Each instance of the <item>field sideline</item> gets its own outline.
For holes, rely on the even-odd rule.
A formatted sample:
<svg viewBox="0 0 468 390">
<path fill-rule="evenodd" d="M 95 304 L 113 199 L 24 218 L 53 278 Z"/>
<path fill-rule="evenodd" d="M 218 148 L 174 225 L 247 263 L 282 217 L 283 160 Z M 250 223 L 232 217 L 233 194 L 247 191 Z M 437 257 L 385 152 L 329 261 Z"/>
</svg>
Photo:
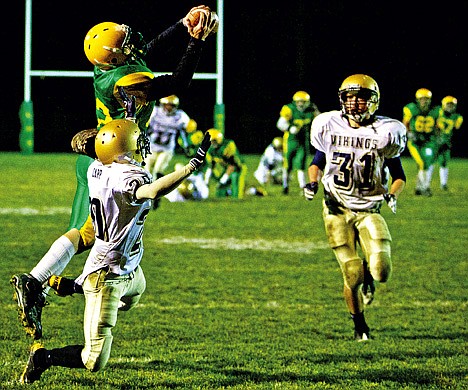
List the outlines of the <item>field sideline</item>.
<svg viewBox="0 0 468 390">
<path fill-rule="evenodd" d="M 311 202 L 304 200 L 294 182 L 289 196 L 282 196 L 280 187 L 273 187 L 265 198 L 247 196 L 242 200 L 212 198 L 202 202 L 171 203 L 164 199 L 159 209 L 150 213 L 145 228 L 145 253 L 142 264 L 147 280 L 147 289 L 139 306 L 132 311 L 120 314 L 114 333 L 114 343 L 108 367 L 98 373 L 54 367 L 44 373 L 40 381 L 28 387 L 51 390 L 76 389 L 440 389 L 468 389 L 468 277 L 467 244 L 468 230 L 468 159 L 453 159 L 450 164 L 449 193 L 439 190 L 437 167 L 433 179 L 433 197 L 414 196 L 416 166 L 410 158 L 404 156 L 403 163 L 408 179 L 407 187 L 398 202 L 397 216 L 386 207 L 382 210 L 393 237 L 392 252 L 394 271 L 388 283 L 378 285 L 374 303 L 365 310 L 373 339 L 365 344 L 353 341 L 353 328 L 341 294 L 342 282 L 337 262 L 327 244 L 321 216 L 321 193 Z M 18 379 L 26 362 L 31 341 L 18 324 L 9 278 L 15 273 L 30 271 L 56 238 L 66 230 L 75 187 L 74 166 L 76 156 L 72 154 L 37 154 L 25 157 L 18 153 L 0 153 L 0 214 L 3 226 L 1 237 L 0 256 L 4 265 L 0 270 L 1 327 L 0 360 L 0 389 L 19 389 Z M 83 343 L 82 322 L 84 301 L 82 296 L 63 298 L 51 294 L 43 313 L 44 342 L 48 349 Z M 87 254 L 82 254 L 75 257 L 65 271 L 65 275 L 78 275 Z M 248 184 L 253 184 L 253 175 L 259 156 L 247 154 Z"/>
</svg>

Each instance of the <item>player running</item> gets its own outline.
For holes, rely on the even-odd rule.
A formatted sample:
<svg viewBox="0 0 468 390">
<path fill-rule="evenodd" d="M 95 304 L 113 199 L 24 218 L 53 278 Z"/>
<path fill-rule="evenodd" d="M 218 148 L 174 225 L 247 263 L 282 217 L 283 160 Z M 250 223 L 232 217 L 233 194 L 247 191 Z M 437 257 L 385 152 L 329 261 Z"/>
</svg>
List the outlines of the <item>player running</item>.
<svg viewBox="0 0 468 390">
<path fill-rule="evenodd" d="M 348 309 L 354 322 L 354 338 L 359 341 L 369 340 L 370 331 L 364 316 L 364 304 L 372 302 L 374 289 L 373 280 L 386 283 L 392 272 L 391 253 L 391 236 L 385 220 L 379 212 L 385 199 L 392 212 L 396 213 L 396 200 L 404 188 L 406 180 L 399 156 L 404 151 L 406 140 L 406 128 L 400 121 L 375 114 L 379 106 L 380 94 L 378 85 L 372 77 L 361 74 L 355 74 L 345 79 L 339 89 L 339 98 L 341 111 L 332 111 L 321 114 L 312 122 L 311 143 L 317 150 L 309 171 L 309 181 L 304 190 L 305 199 L 312 200 L 317 192 L 320 179 L 324 189 L 323 217 L 329 244 L 333 251 L 342 271 L 344 283 L 344 298 Z M 363 250 L 365 261 L 358 255 L 358 245 Z M 389 187 L 389 173 L 393 179 Z"/>
</svg>

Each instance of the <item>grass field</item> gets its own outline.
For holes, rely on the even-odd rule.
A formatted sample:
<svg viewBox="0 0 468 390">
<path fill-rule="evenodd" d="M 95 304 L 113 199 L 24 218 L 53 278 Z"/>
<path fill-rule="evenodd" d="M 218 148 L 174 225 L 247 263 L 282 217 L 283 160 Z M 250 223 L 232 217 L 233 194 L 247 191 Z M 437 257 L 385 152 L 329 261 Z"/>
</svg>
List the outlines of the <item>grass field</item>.
<svg viewBox="0 0 468 390">
<path fill-rule="evenodd" d="M 342 297 L 342 280 L 337 263 L 326 242 L 321 215 L 321 194 L 312 203 L 305 200 L 294 189 L 289 196 L 282 196 L 279 188 L 273 188 L 266 198 L 248 197 L 242 200 L 212 199 L 202 202 L 172 203 L 165 201 L 148 217 L 144 240 L 146 249 L 142 265 L 147 279 L 147 289 L 139 306 L 132 311 L 120 314 L 114 333 L 114 343 L 108 367 L 98 373 L 54 367 L 44 373 L 41 380 L 28 387 L 48 390 L 83 389 L 468 389 L 468 329 L 467 325 L 468 257 L 468 160 L 453 159 L 450 166 L 450 194 L 439 191 L 437 169 L 433 181 L 433 198 L 413 196 L 416 168 L 412 160 L 403 158 L 408 179 L 407 188 L 399 200 L 396 216 L 386 206 L 383 210 L 393 237 L 393 275 L 388 283 L 378 285 L 374 303 L 365 310 L 374 339 L 364 344 L 353 341 L 353 326 Z M 75 186 L 74 169 L 75 156 L 71 154 L 39 154 L 27 156 L 3 152 L 0 156 L 1 189 L 0 206 L 2 225 L 0 252 L 0 298 L 2 303 L 0 337 L 0 389 L 19 389 L 18 379 L 26 362 L 31 341 L 19 325 L 9 279 L 13 273 L 29 272 L 49 247 L 66 229 Z M 43 313 L 44 343 L 49 348 L 83 343 L 82 320 L 84 301 L 82 296 L 63 298 L 51 294 Z M 80 274 L 86 253 L 74 258 L 66 270 L 65 275 Z M 250 179 L 259 156 L 246 156 Z"/>
</svg>

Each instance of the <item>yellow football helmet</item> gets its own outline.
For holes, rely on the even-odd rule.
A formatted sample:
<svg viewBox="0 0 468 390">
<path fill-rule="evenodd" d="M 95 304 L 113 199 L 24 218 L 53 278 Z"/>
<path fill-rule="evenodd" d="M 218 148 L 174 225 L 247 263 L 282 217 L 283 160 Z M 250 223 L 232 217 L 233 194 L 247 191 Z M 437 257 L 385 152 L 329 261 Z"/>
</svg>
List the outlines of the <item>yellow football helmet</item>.
<svg viewBox="0 0 468 390">
<path fill-rule="evenodd" d="M 272 144 L 275 150 L 280 151 L 283 149 L 283 138 L 281 137 L 275 137 L 272 142 Z"/>
<path fill-rule="evenodd" d="M 110 164 L 113 162 L 124 162 L 121 160 L 134 160 L 138 162 L 142 162 L 142 154 L 139 148 L 139 142 L 140 130 L 137 124 L 132 121 L 125 119 L 115 119 L 103 126 L 99 131 L 95 139 L 95 149 L 98 159 L 105 165 Z"/>
<path fill-rule="evenodd" d="M 177 108 L 178 107 L 180 102 L 178 97 L 175 95 L 171 95 L 160 99 L 159 102 L 162 104 L 168 104 L 172 105 Z"/>
<path fill-rule="evenodd" d="M 141 34 L 137 32 L 133 33 L 130 27 L 126 25 L 109 22 L 104 22 L 96 25 L 89 30 L 84 39 L 84 47 L 85 55 L 92 64 L 103 68 L 123 65 L 128 58 L 133 57 L 145 55 L 146 45 Z"/>
<path fill-rule="evenodd" d="M 310 106 L 310 96 L 307 92 L 303 91 L 297 91 L 293 96 L 293 101 L 295 104 L 297 109 L 301 112 L 303 112 L 306 108 Z"/>
<path fill-rule="evenodd" d="M 310 96 L 307 92 L 303 91 L 297 91 L 293 96 L 293 100 L 294 102 L 301 101 L 310 102 Z"/>
<path fill-rule="evenodd" d="M 442 109 L 447 112 L 452 113 L 456 111 L 457 105 L 457 100 L 455 97 L 451 96 L 447 96 L 442 99 Z"/>
<path fill-rule="evenodd" d="M 198 125 L 196 121 L 194 119 L 190 119 L 186 127 L 186 132 L 190 134 L 190 133 L 194 133 L 197 129 Z"/>
<path fill-rule="evenodd" d="M 224 136 L 223 133 L 218 130 L 214 128 L 207 130 L 211 137 L 211 142 L 213 146 L 218 146 L 222 144 L 224 140 Z"/>
<path fill-rule="evenodd" d="M 432 92 L 429 90 L 425 88 L 421 88 L 417 90 L 415 95 L 416 99 L 427 98 L 427 99 L 431 99 L 432 97 Z"/>
<path fill-rule="evenodd" d="M 338 94 L 342 113 L 345 115 L 350 117 L 358 123 L 368 120 L 378 109 L 380 101 L 380 91 L 377 82 L 370 76 L 363 74 L 355 74 L 346 78 L 342 83 L 339 89 Z M 356 109 L 354 105 L 347 104 L 347 93 L 354 93 L 361 97 L 367 101 L 366 108 L 364 111 Z"/>
</svg>

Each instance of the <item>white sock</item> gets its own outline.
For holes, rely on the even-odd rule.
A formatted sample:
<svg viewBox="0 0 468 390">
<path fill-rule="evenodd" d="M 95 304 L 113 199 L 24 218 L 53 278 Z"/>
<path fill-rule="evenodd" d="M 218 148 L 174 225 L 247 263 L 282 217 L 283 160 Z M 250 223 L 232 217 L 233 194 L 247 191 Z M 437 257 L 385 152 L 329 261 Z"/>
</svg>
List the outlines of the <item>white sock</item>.
<svg viewBox="0 0 468 390">
<path fill-rule="evenodd" d="M 305 174 L 303 170 L 299 170 L 297 171 L 297 175 L 299 186 L 300 188 L 304 188 L 306 183 L 305 182 Z"/>
<path fill-rule="evenodd" d="M 448 168 L 446 167 L 440 167 L 439 171 L 440 181 L 441 186 L 443 186 L 447 185 L 448 181 Z"/>
<path fill-rule="evenodd" d="M 76 252 L 73 243 L 65 236 L 61 236 L 53 243 L 48 251 L 31 271 L 30 274 L 38 280 L 42 284 L 46 282 L 51 275 L 60 275 Z"/>
<path fill-rule="evenodd" d="M 426 171 L 422 170 L 419 170 L 418 173 L 417 177 L 417 181 L 416 188 L 420 190 L 423 189 L 424 189 L 424 185 L 426 176 Z"/>
<path fill-rule="evenodd" d="M 288 173 L 286 168 L 283 168 L 282 171 L 282 176 L 283 186 L 284 188 L 288 186 L 289 182 L 289 180 Z"/>
<path fill-rule="evenodd" d="M 431 165 L 426 172 L 427 172 L 426 175 L 425 188 L 430 188 L 430 186 L 434 169 L 434 165 Z"/>
</svg>

